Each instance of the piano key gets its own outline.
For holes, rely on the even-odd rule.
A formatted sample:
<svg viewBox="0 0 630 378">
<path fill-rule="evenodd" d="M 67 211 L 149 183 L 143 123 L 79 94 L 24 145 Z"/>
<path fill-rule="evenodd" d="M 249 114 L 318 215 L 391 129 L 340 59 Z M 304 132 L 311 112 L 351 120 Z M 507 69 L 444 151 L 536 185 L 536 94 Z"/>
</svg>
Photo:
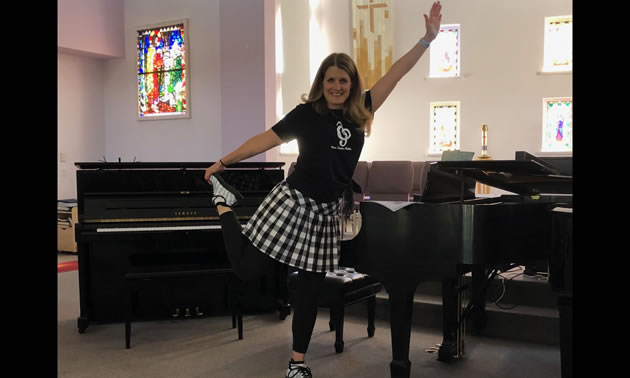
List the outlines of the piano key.
<svg viewBox="0 0 630 378">
<path fill-rule="evenodd" d="M 189 225 L 187 226 L 167 226 L 145 227 L 122 227 L 100 228 L 95 229 L 98 232 L 138 232 L 161 231 L 168 231 L 191 230 L 221 230 L 221 225 Z"/>
</svg>

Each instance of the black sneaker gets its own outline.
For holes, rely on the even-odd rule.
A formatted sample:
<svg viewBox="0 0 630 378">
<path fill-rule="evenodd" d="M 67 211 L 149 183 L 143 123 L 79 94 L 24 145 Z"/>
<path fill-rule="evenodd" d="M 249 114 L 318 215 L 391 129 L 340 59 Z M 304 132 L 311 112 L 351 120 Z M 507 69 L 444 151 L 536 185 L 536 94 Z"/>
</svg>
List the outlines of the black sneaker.
<svg viewBox="0 0 630 378">
<path fill-rule="evenodd" d="M 210 182 L 213 188 L 212 202 L 215 206 L 219 204 L 230 207 L 234 206 L 244 198 L 238 191 L 224 180 L 217 174 L 210 176 Z"/>
<path fill-rule="evenodd" d="M 289 366 L 286 373 L 286 378 L 312 378 L 312 374 L 310 368 L 303 363 L 295 364 L 290 361 Z"/>
</svg>

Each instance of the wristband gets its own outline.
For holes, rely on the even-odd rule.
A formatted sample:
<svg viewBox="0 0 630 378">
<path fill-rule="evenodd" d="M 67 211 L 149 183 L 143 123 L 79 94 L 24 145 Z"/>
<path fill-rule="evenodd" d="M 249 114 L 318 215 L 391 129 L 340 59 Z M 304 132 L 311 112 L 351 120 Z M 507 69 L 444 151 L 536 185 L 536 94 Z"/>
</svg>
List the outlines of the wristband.
<svg viewBox="0 0 630 378">
<path fill-rule="evenodd" d="M 428 49 L 430 45 L 430 42 L 426 42 L 423 38 L 421 38 L 418 43 L 424 47 L 426 49 Z"/>
<path fill-rule="evenodd" d="M 219 161 L 224 167 L 228 167 L 227 166 L 220 158 Z"/>
</svg>

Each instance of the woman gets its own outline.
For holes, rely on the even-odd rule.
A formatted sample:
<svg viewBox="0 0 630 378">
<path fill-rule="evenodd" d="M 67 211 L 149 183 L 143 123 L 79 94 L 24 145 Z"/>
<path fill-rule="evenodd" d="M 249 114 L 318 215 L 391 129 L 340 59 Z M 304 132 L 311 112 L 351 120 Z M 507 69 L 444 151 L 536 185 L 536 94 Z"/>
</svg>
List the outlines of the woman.
<svg viewBox="0 0 630 378">
<path fill-rule="evenodd" d="M 285 377 L 312 377 L 311 372 L 304 362 L 317 314 L 317 298 L 327 271 L 337 270 L 340 228 L 338 222 L 344 192 L 349 186 L 364 143 L 364 136 L 369 134 L 374 112 L 381 106 L 399 81 L 417 62 L 438 34 L 441 18 L 440 1 L 433 3 L 429 17 L 425 13 L 426 34 L 403 56 L 393 64 L 389 71 L 364 93 L 355 64 L 347 54 L 333 53 L 322 61 L 307 98 L 270 129 L 249 139 L 237 149 L 206 169 L 205 178 L 214 187 L 212 200 L 219 213 L 226 249 L 236 274 L 243 280 L 256 279 L 275 262 L 281 262 L 298 269 L 298 285 L 292 326 L 294 351 Z M 254 156 L 293 139 L 298 140 L 299 154 L 293 173 L 272 189 L 246 225 L 242 228 L 231 208 L 243 197 L 218 175 L 226 166 Z"/>
</svg>

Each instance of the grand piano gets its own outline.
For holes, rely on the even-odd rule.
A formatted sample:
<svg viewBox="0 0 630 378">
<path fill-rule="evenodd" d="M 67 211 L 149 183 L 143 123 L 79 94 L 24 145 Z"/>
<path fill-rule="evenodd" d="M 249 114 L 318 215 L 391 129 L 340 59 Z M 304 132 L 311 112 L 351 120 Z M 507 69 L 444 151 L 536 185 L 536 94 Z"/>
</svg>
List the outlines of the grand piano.
<svg viewBox="0 0 630 378">
<path fill-rule="evenodd" d="M 416 288 L 422 281 L 441 280 L 443 305 L 443 341 L 438 352 L 438 361 L 449 361 L 464 354 L 464 329 L 467 319 L 472 319 L 473 326 L 483 327 L 485 295 L 483 289 L 498 272 L 515 264 L 526 265 L 549 259 L 552 252 L 552 211 L 559 207 L 572 208 L 572 176 L 564 175 L 550 163 L 520 150 L 513 160 L 443 161 L 432 163 L 428 172 L 425 189 L 422 197 L 406 203 L 368 201 L 360 203 L 361 229 L 354 239 L 342 243 L 341 259 L 346 264 L 353 264 L 357 270 L 374 276 L 383 283 L 389 295 L 392 348 L 393 359 L 390 364 L 391 377 L 409 377 L 411 369 L 409 350 L 413 299 Z M 479 198 L 475 196 L 476 181 L 510 192 L 499 197 Z M 462 299 L 463 275 L 472 271 L 472 297 L 465 307 Z"/>
<path fill-rule="evenodd" d="M 75 233 L 78 251 L 80 310 L 78 329 L 82 334 L 91 322 L 115 322 L 124 320 L 126 303 L 124 293 L 123 277 L 128 270 L 132 259 L 159 260 L 160 265 L 170 262 L 193 264 L 201 263 L 221 271 L 229 270 L 230 266 L 224 247 L 217 210 L 211 204 L 211 187 L 204 179 L 205 170 L 213 162 L 145 162 L 137 163 L 77 162 L 77 181 L 78 222 Z M 158 292 L 145 296 L 136 311 L 143 318 L 162 318 L 176 313 L 178 304 L 194 305 L 199 315 L 225 303 L 226 286 L 209 279 L 177 290 L 171 285 Z M 221 173 L 222 177 L 245 196 L 236 212 L 241 223 L 247 222 L 263 199 L 276 184 L 284 179 L 283 162 L 244 162 L 232 165 Z M 255 303 L 266 298 L 270 301 L 281 301 L 282 292 L 277 290 L 279 282 L 287 278 L 279 272 L 271 272 L 264 283 L 244 283 L 257 286 L 249 306 L 253 309 L 267 304 Z"/>
</svg>

